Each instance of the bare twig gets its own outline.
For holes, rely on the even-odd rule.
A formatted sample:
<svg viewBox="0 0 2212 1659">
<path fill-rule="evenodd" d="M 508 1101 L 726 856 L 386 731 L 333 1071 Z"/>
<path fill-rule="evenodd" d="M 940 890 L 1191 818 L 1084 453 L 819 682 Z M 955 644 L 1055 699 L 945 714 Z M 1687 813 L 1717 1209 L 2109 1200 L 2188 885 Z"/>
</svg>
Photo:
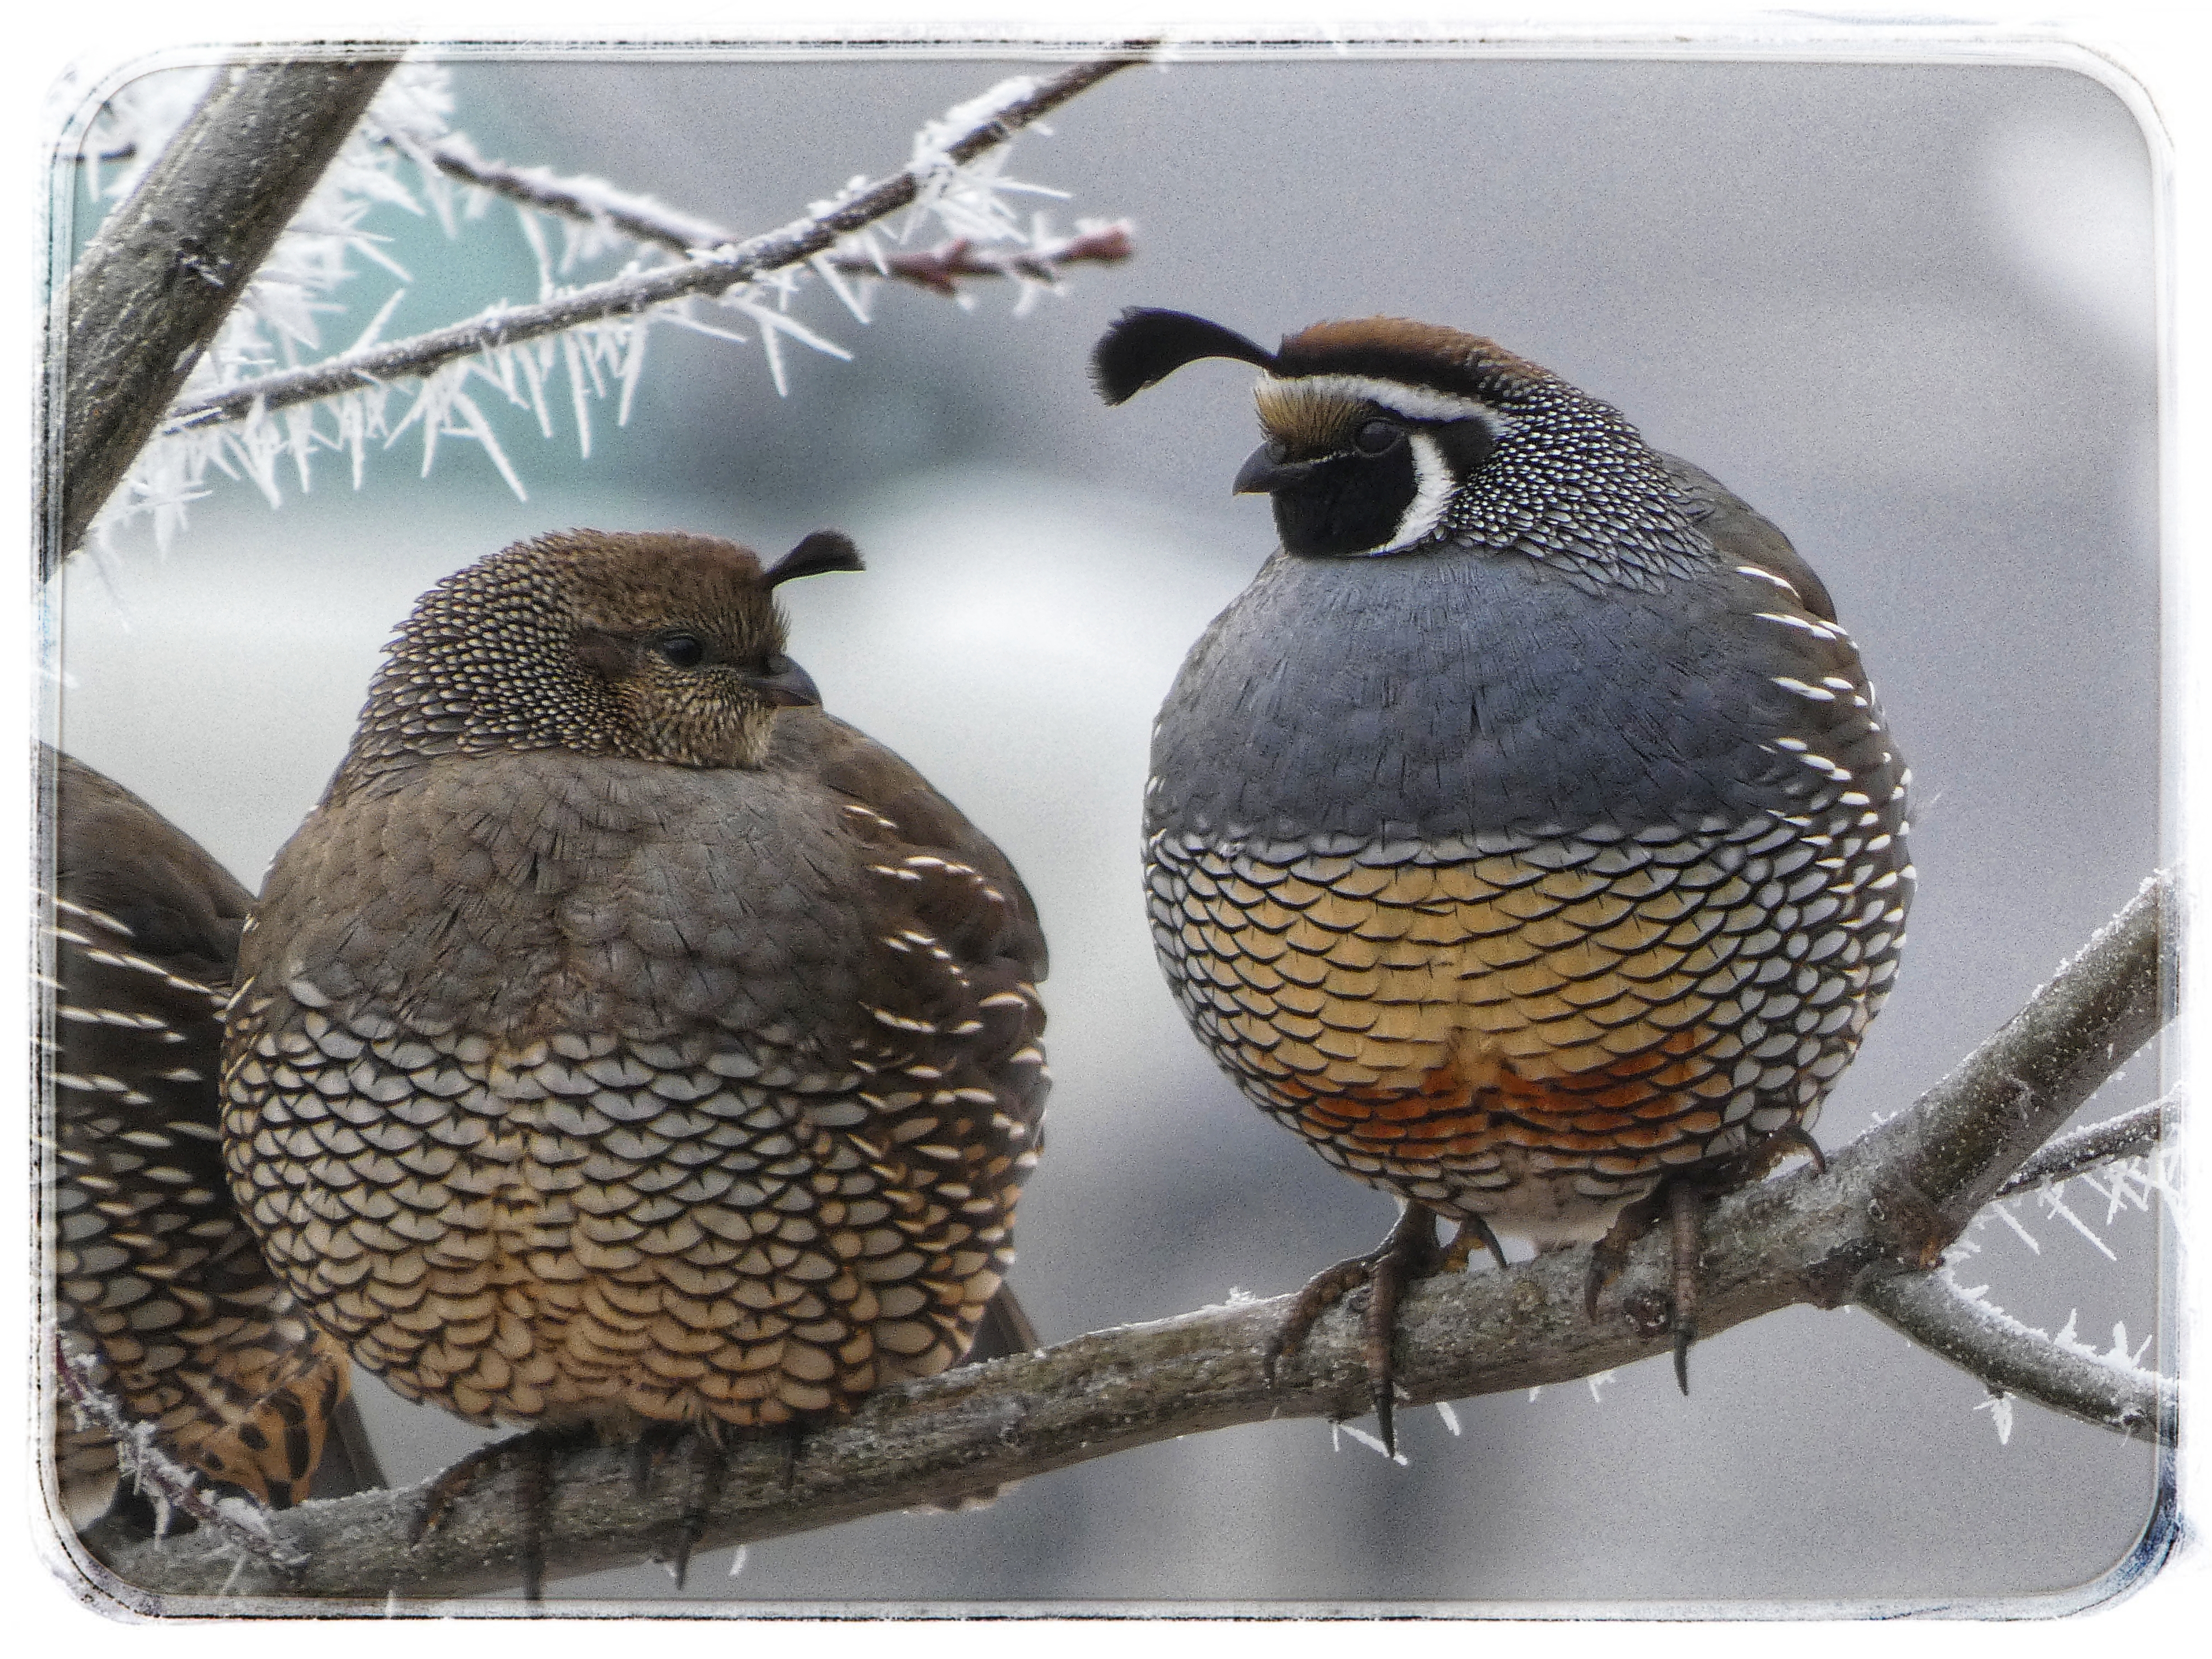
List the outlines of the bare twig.
<svg viewBox="0 0 2212 1659">
<path fill-rule="evenodd" d="M 1131 257 L 1133 246 L 1127 222 L 1094 227 L 1024 250 L 1003 251 L 976 247 L 969 240 L 957 237 L 927 251 L 886 255 L 880 262 L 857 253 L 835 255 L 830 263 L 842 273 L 900 279 L 949 297 L 957 295 L 961 279 L 1018 277 L 1048 285 L 1056 283 L 1060 270 L 1073 264 L 1114 264 Z"/>
<path fill-rule="evenodd" d="M 49 351 L 48 412 L 60 422 L 59 443 L 47 442 L 42 575 L 79 544 L 95 514 L 113 491 L 276 239 L 398 60 L 397 57 L 350 52 L 342 58 L 232 64 L 220 72 L 208 95 L 127 201 L 106 220 L 58 296 L 48 322 Z"/>
<path fill-rule="evenodd" d="M 2163 1115 L 2172 1103 L 2171 1096 L 2108 1120 L 2073 1131 L 2054 1139 L 2033 1156 L 1998 1188 L 1995 1196 L 2000 1198 L 2071 1177 L 2101 1164 L 2142 1155 L 2157 1145 L 2161 1138 Z"/>
<path fill-rule="evenodd" d="M 1899 1276 L 1870 1284 L 1857 1299 L 1899 1332 L 1998 1390 L 2026 1397 L 2094 1425 L 2148 1441 L 2174 1435 L 2179 1387 L 2117 1357 L 2101 1358 L 2083 1349 L 2068 1346 L 1964 1291 L 1948 1269 L 1931 1273 Z"/>
<path fill-rule="evenodd" d="M 1070 69 L 986 114 L 933 157 L 848 192 L 832 205 L 738 245 L 696 252 L 686 261 L 593 284 L 532 306 L 500 309 L 431 332 L 347 354 L 305 368 L 249 380 L 176 406 L 167 426 L 172 431 L 246 419 L 258 408 L 272 410 L 394 380 L 425 376 L 448 362 L 617 316 L 634 315 L 687 298 L 715 296 L 754 278 L 807 260 L 850 234 L 913 203 L 938 174 L 1006 142 L 1015 132 L 1133 62 L 1142 61 L 1153 43 L 1139 41 Z"/>
<path fill-rule="evenodd" d="M 1331 1310 L 1268 1385 L 1265 1354 L 1291 1297 L 1113 1330 L 882 1391 L 849 1419 L 811 1434 L 787 1486 L 780 1443 L 741 1447 L 699 1545 L 708 1550 L 933 1502 L 1174 1437 L 1274 1417 L 1350 1417 L 1366 1410 L 1367 1379 L 1356 1305 Z M 2011 1020 L 1908 1112 L 1832 1153 L 1824 1176 L 1808 1170 L 1723 1196 L 1705 1220 L 1700 1327 L 1708 1335 L 1791 1304 L 1912 1305 L 1885 1285 L 1936 1261 L 1982 1200 L 2169 1015 L 2172 999 L 2163 921 L 2169 890 L 2155 880 Z M 1642 1243 L 1594 1322 L 1581 1310 L 1582 1255 L 1552 1252 L 1509 1271 L 1434 1278 L 1413 1287 L 1401 1306 L 1399 1387 L 1409 1404 L 1455 1399 L 1572 1379 L 1668 1351 L 1663 1310 L 1670 1267 L 1664 1238 Z M 442 1527 L 412 1549 L 405 1543 L 420 1491 L 304 1505 L 276 1519 L 277 1534 L 313 1558 L 295 1577 L 235 1560 L 216 1542 L 185 1539 L 117 1554 L 110 1563 L 132 1606 L 155 1606 L 155 1595 L 218 1598 L 230 1577 L 264 1608 L 297 1596 L 380 1604 L 386 1593 L 453 1597 L 512 1583 L 520 1547 L 511 1495 L 500 1482 L 462 1497 Z M 573 1453 L 562 1462 L 544 1542 L 553 1571 L 612 1565 L 663 1548 L 683 1510 L 680 1480 L 635 1495 L 620 1449 Z M 2158 1415 L 2133 1415 L 2125 1398 L 2099 1419 L 2134 1434 Z M 2017 1366 L 2001 1386 L 2032 1393 L 2029 1368 Z M 2092 1377 L 2069 1386 L 2092 1394 L 2104 1383 Z"/>
</svg>

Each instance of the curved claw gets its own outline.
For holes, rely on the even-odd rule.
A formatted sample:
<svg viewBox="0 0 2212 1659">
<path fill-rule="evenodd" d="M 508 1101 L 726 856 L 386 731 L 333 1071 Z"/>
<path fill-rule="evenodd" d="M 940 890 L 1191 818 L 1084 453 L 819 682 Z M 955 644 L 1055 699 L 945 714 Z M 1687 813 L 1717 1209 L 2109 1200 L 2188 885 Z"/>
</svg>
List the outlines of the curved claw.
<svg viewBox="0 0 2212 1659">
<path fill-rule="evenodd" d="M 1817 1175 L 1825 1176 L 1828 1170 L 1824 1152 L 1816 1140 L 1801 1124 L 1790 1123 L 1767 1133 L 1759 1151 L 1772 1148 L 1774 1160 L 1778 1161 L 1790 1150 L 1800 1152 L 1809 1157 Z"/>
<path fill-rule="evenodd" d="M 1595 1322 L 1599 1295 L 1625 1268 L 1631 1249 L 1656 1224 L 1662 1210 L 1667 1187 L 1662 1186 L 1645 1196 L 1625 1205 L 1605 1235 L 1594 1245 L 1584 1287 L 1585 1316 Z"/>
<path fill-rule="evenodd" d="M 691 1425 L 685 1436 L 689 1466 L 687 1488 L 676 1528 L 678 1536 L 672 1562 L 678 1589 L 685 1587 L 689 1562 L 723 1485 L 728 1468 L 728 1449 L 708 1422 Z"/>
<path fill-rule="evenodd" d="M 1510 1264 L 1496 1234 L 1485 1218 L 1474 1213 L 1457 1224 L 1457 1230 L 1443 1257 L 1443 1271 L 1463 1270 L 1476 1243 L 1485 1247 L 1500 1271 L 1507 1269 Z"/>
<path fill-rule="evenodd" d="M 1674 1297 L 1672 1315 L 1674 1364 L 1679 1389 L 1685 1396 L 1688 1395 L 1687 1357 L 1696 1337 L 1698 1291 L 1698 1267 L 1701 1250 L 1700 1218 L 1705 1194 L 1696 1183 L 1683 1181 L 1671 1183 L 1667 1189 L 1670 1223 Z"/>
<path fill-rule="evenodd" d="M 1341 1261 L 1316 1274 L 1302 1287 L 1290 1311 L 1268 1345 L 1263 1357 L 1263 1374 L 1269 1388 L 1275 1386 L 1277 1364 L 1282 1356 L 1300 1347 L 1318 1317 L 1357 1285 L 1366 1281 L 1373 1255 Z"/>
<path fill-rule="evenodd" d="M 1585 1315 L 1595 1321 L 1599 1294 L 1625 1267 L 1631 1249 L 1665 1215 L 1669 1222 L 1674 1366 L 1680 1389 L 1687 1395 L 1687 1353 L 1696 1340 L 1702 1208 L 1710 1191 L 1703 1182 L 1678 1176 L 1664 1182 L 1650 1194 L 1623 1207 L 1605 1236 L 1594 1246 L 1584 1291 Z"/>
<path fill-rule="evenodd" d="M 1369 1378 L 1370 1394 L 1385 1451 L 1395 1457 L 1395 1369 L 1393 1353 L 1397 1309 L 1406 1285 L 1436 1271 L 1441 1258 L 1432 1213 L 1418 1205 L 1408 1205 L 1376 1251 L 1327 1267 L 1304 1285 L 1262 1360 L 1268 1385 L 1274 1386 L 1276 1361 L 1301 1345 L 1318 1316 L 1361 1283 L 1368 1285 L 1370 1297 L 1362 1316 L 1363 1351 Z"/>
<path fill-rule="evenodd" d="M 477 1449 L 437 1475 L 430 1483 L 407 1540 L 411 1548 L 437 1528 L 454 1502 L 477 1486 L 497 1468 L 511 1465 L 517 1470 L 516 1504 L 520 1520 L 518 1545 L 525 1599 L 533 1605 L 542 1601 L 544 1571 L 544 1520 L 552 1498 L 554 1461 L 559 1451 L 591 1437 L 589 1428 L 541 1426 Z"/>
</svg>

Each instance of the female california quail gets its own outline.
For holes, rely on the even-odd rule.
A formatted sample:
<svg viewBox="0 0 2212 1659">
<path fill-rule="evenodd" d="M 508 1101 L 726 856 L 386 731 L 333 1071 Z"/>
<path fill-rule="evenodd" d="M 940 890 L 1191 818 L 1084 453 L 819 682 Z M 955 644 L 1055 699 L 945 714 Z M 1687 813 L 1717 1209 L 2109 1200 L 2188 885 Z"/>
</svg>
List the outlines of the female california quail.
<svg viewBox="0 0 2212 1659">
<path fill-rule="evenodd" d="M 334 781 L 275 863 L 245 936 L 224 1059 L 226 1150 L 234 1187 L 286 1283 L 351 1353 L 400 1391 L 485 1424 L 775 1425 L 844 1411 L 887 1382 L 939 1371 L 963 1354 L 1011 1259 L 1015 1201 L 1036 1156 L 1047 1082 L 1038 1043 L 1045 946 L 1029 895 L 999 851 L 898 757 L 821 711 L 813 683 L 788 657 L 773 588 L 798 575 L 860 568 L 846 538 L 818 532 L 765 571 L 750 550 L 702 536 L 573 532 L 510 546 L 436 585 L 399 629 Z"/>
<path fill-rule="evenodd" d="M 1634 1237 L 1666 1210 L 1674 1218 L 1677 1375 L 1695 1331 L 1696 1200 L 1798 1147 L 1893 981 L 1913 877 L 1905 846 L 1907 774 L 1823 586 L 1778 530 L 1698 468 L 1650 449 L 1617 410 L 1483 338 L 1397 319 L 1321 323 L 1273 351 L 1186 313 L 1127 312 L 1096 349 L 1098 386 L 1115 404 L 1195 359 L 1218 356 L 1255 364 L 1263 442 L 1235 489 L 1271 495 L 1282 546 L 1191 650 L 1156 726 L 1144 829 L 1153 937 L 1169 981 L 1196 1032 L 1249 1097 L 1334 1164 L 1409 1206 L 1383 1250 L 1316 1279 L 1284 1340 L 1352 1284 L 1370 1277 L 1369 1367 L 1389 1439 L 1389 1340 L 1399 1285 L 1434 1265 L 1436 1216 L 1460 1224 L 1455 1250 L 1506 1231 L 1545 1245 L 1596 1239 L 1590 1304 Z"/>
</svg>

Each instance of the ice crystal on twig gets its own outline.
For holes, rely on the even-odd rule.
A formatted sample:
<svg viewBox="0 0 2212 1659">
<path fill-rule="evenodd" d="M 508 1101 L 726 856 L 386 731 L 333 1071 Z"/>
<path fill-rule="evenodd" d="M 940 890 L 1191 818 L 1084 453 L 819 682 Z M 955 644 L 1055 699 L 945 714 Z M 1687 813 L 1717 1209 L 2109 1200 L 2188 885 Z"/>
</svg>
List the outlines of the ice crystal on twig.
<svg viewBox="0 0 2212 1659">
<path fill-rule="evenodd" d="M 379 206 L 423 211 L 399 175 L 403 161 L 424 170 L 428 149 L 442 134 L 453 105 L 447 71 L 434 64 L 409 63 L 396 70 L 259 267 L 184 388 L 184 398 L 203 396 L 297 363 L 322 350 L 320 319 L 345 309 L 331 297 L 354 275 L 356 258 L 381 267 L 402 284 L 410 280 L 363 222 Z M 310 486 L 312 454 L 318 449 L 352 449 L 358 483 L 362 440 L 380 429 L 382 400 L 334 413 L 324 422 L 309 412 L 256 413 L 229 428 L 156 438 L 92 526 L 94 544 L 106 545 L 118 525 L 150 517 L 158 544 L 166 549 L 183 525 L 188 505 L 205 494 L 209 470 L 253 483 L 275 506 L 283 500 L 277 465 L 289 456 L 300 489 Z M 194 98 L 148 96 L 126 113 L 134 161 L 150 162 L 192 111 Z M 395 293 L 380 309 L 365 336 L 380 330 L 399 295 Z M 152 82 L 184 82 L 191 77 L 153 76 Z"/>
<path fill-rule="evenodd" d="M 1402 1450 L 1393 1453 L 1378 1437 L 1361 1429 L 1351 1423 L 1333 1421 L 1331 1425 L 1333 1449 L 1340 1451 L 1341 1444 L 1337 1437 L 1340 1434 L 1389 1459 L 1400 1467 L 1409 1467 L 1409 1456 Z"/>
<path fill-rule="evenodd" d="M 1990 1411 L 2001 1445 L 2008 1444 L 2014 1419 L 2014 1396 L 2008 1393 L 1994 1392 L 1975 1407 L 1976 1411 Z"/>
<path fill-rule="evenodd" d="M 121 523 L 150 515 L 158 543 L 166 548 L 213 470 L 253 483 L 277 505 L 281 460 L 304 491 L 318 451 L 344 452 L 358 488 L 368 451 L 419 431 L 425 473 L 447 439 L 477 443 L 518 497 L 527 497 L 520 472 L 504 450 L 490 413 L 501 403 L 524 412 L 548 439 L 563 408 L 584 457 L 592 450 L 592 404 L 614 397 L 616 424 L 627 423 L 655 323 L 736 343 L 757 343 L 778 395 L 792 389 L 786 344 L 849 362 L 848 349 L 790 313 L 805 283 L 818 276 L 854 318 L 865 324 L 869 279 L 903 280 L 968 301 L 962 278 L 993 276 L 1016 285 L 1018 314 L 1057 285 L 1063 267 L 1127 257 L 1127 227 L 1085 220 L 1073 236 L 1056 236 L 1042 214 L 1024 220 L 1006 198 L 1063 194 L 1006 175 L 1006 137 L 1114 65 L 1109 59 L 1045 82 L 1013 77 L 923 126 L 897 183 L 912 198 L 870 205 L 856 224 L 854 205 L 883 188 L 858 178 L 805 219 L 744 246 L 791 242 L 789 252 L 744 260 L 730 232 L 603 180 L 488 161 L 447 125 L 451 102 L 441 69 L 403 65 L 323 180 L 179 400 L 177 417 L 150 446 L 94 528 L 96 547 Z M 461 324 L 386 346 L 379 336 L 404 288 L 391 295 L 349 355 L 303 362 L 319 346 L 318 321 L 357 257 L 410 281 L 360 222 L 380 204 L 434 214 L 451 234 L 501 198 L 512 202 L 538 273 L 533 306 L 494 305 Z M 577 285 L 580 267 L 611 253 L 628 259 L 619 276 Z M 876 222 L 904 203 L 898 251 L 885 252 Z M 919 228 L 934 222 L 951 239 L 927 252 L 902 251 Z M 404 415 L 390 422 L 386 406 L 396 379 L 414 380 Z M 550 217 L 562 231 L 557 253 L 545 234 Z M 399 177 L 402 159 L 415 166 L 412 190 Z"/>
</svg>

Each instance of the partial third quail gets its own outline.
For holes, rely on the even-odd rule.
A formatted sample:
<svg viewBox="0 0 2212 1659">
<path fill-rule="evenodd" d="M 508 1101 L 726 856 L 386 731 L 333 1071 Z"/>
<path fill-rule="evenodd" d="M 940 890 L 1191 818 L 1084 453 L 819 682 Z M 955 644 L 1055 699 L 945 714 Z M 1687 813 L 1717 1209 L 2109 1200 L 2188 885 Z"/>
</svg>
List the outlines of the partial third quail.
<svg viewBox="0 0 2212 1659">
<path fill-rule="evenodd" d="M 1435 1217 L 1459 1224 L 1455 1253 L 1504 1231 L 1547 1245 L 1597 1239 L 1590 1304 L 1638 1231 L 1672 1212 L 1677 1375 L 1695 1332 L 1696 1200 L 1813 1145 L 1806 1133 L 1892 984 L 1913 878 L 1905 847 L 1907 779 L 1856 651 L 1819 580 L 1778 529 L 1698 467 L 1650 448 L 1616 410 L 1482 337 L 1393 318 L 1317 324 L 1268 351 L 1217 325 L 1173 311 L 1131 311 L 1100 342 L 1093 363 L 1103 395 L 1117 404 L 1192 361 L 1216 356 L 1255 364 L 1263 438 L 1234 488 L 1271 495 L 1282 546 L 1190 652 L 1156 726 L 1144 830 L 1153 936 L 1170 983 L 1198 1035 L 1252 1099 L 1340 1167 L 1408 1205 L 1383 1250 L 1316 1279 L 1284 1337 L 1292 1344 L 1326 1302 L 1369 1278 L 1368 1360 L 1387 1440 L 1393 1316 L 1400 1284 L 1436 1262 Z"/>
<path fill-rule="evenodd" d="M 60 1495 L 76 1509 L 117 1476 L 117 1431 L 131 1442 L 125 1460 L 148 1495 L 209 1519 L 222 1485 L 280 1509 L 306 1496 L 347 1390 L 346 1358 L 270 1275 L 226 1187 L 220 1145 L 218 1077 L 225 1002 L 249 895 L 194 842 L 131 792 L 70 757 L 45 751 L 53 781 L 52 1127 L 48 1224 L 64 1395 L 88 1422 L 59 1435 Z"/>
</svg>

